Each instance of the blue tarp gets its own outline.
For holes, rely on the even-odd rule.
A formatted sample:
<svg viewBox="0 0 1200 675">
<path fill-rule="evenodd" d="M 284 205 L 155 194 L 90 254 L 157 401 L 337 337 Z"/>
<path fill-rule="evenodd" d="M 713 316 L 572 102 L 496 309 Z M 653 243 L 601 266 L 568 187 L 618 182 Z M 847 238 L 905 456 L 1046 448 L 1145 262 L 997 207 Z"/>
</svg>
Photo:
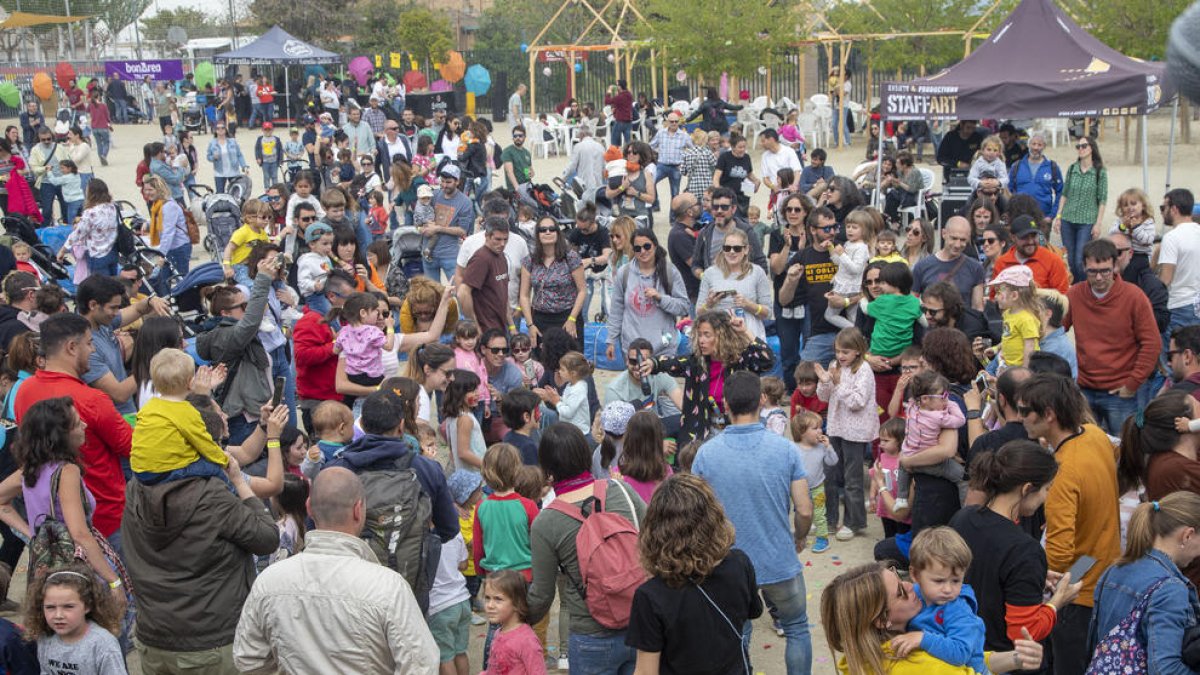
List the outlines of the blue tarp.
<svg viewBox="0 0 1200 675">
<path fill-rule="evenodd" d="M 340 55 L 316 47 L 295 38 L 278 26 L 274 26 L 258 39 L 242 48 L 216 55 L 212 58 L 213 64 L 250 65 L 340 64 L 343 60 Z"/>
</svg>

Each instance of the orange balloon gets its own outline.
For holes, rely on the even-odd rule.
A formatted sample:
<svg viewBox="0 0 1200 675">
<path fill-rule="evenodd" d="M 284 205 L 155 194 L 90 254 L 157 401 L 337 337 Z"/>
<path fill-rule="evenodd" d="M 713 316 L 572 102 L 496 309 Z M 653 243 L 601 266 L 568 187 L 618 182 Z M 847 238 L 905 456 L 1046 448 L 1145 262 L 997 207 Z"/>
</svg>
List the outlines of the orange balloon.
<svg viewBox="0 0 1200 675">
<path fill-rule="evenodd" d="M 443 79 L 449 82 L 454 83 L 462 80 L 466 70 L 466 65 L 461 53 L 454 51 L 449 52 L 447 62 L 442 64 L 438 69 Z"/>
<path fill-rule="evenodd" d="M 49 74 L 45 72 L 39 72 L 34 75 L 32 82 L 32 88 L 35 95 L 40 99 L 44 101 L 50 99 L 53 94 L 53 83 Z"/>
</svg>

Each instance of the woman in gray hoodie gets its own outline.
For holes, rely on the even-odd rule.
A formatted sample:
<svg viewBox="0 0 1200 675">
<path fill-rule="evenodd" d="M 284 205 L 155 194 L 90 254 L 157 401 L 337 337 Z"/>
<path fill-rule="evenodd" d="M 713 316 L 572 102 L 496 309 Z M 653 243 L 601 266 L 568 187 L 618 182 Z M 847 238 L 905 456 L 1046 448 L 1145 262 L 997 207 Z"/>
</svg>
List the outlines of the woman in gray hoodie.
<svg viewBox="0 0 1200 675">
<path fill-rule="evenodd" d="M 647 339 L 654 347 L 654 356 L 675 356 L 678 345 L 678 336 L 675 326 L 676 318 L 689 315 L 691 306 L 681 274 L 676 267 L 667 263 L 667 251 L 660 246 L 654 232 L 648 228 L 638 228 L 632 236 L 633 260 L 613 273 L 612 309 L 609 314 L 606 355 L 609 360 L 615 359 L 615 345 L 620 344 L 622 353 L 627 353 L 629 344 L 638 338 Z"/>
</svg>

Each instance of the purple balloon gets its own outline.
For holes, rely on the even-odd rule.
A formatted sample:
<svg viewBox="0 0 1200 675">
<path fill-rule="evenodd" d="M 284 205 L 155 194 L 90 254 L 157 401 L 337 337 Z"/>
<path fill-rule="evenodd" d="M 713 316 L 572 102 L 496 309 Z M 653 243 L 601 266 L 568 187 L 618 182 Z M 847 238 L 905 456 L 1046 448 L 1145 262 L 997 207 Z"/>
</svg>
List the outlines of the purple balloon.
<svg viewBox="0 0 1200 675">
<path fill-rule="evenodd" d="M 353 76 L 360 86 L 365 86 L 369 76 L 374 69 L 373 63 L 368 57 L 360 56 L 351 60 L 348 66 L 349 73 Z"/>
<path fill-rule="evenodd" d="M 453 90 L 453 85 L 444 79 L 435 80 L 430 87 L 430 92 L 448 92 Z"/>
</svg>

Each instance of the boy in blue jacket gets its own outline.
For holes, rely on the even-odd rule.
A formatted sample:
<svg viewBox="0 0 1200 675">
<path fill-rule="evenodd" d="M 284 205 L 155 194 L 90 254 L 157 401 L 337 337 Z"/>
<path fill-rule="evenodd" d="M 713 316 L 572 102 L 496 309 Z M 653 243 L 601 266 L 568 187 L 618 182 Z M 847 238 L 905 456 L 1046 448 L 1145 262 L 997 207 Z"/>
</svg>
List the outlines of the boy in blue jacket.
<svg viewBox="0 0 1200 675">
<path fill-rule="evenodd" d="M 963 579 L 972 559 L 972 553 L 963 538 L 951 528 L 943 526 L 923 529 L 913 540 L 910 552 L 910 571 L 916 592 L 924 607 L 908 624 L 909 631 L 891 640 L 891 648 L 896 657 L 902 659 L 917 648 L 952 666 L 967 666 L 977 673 L 989 673 L 984 658 L 985 624 L 977 612 L 977 603 L 972 587 L 963 584 Z"/>
</svg>

